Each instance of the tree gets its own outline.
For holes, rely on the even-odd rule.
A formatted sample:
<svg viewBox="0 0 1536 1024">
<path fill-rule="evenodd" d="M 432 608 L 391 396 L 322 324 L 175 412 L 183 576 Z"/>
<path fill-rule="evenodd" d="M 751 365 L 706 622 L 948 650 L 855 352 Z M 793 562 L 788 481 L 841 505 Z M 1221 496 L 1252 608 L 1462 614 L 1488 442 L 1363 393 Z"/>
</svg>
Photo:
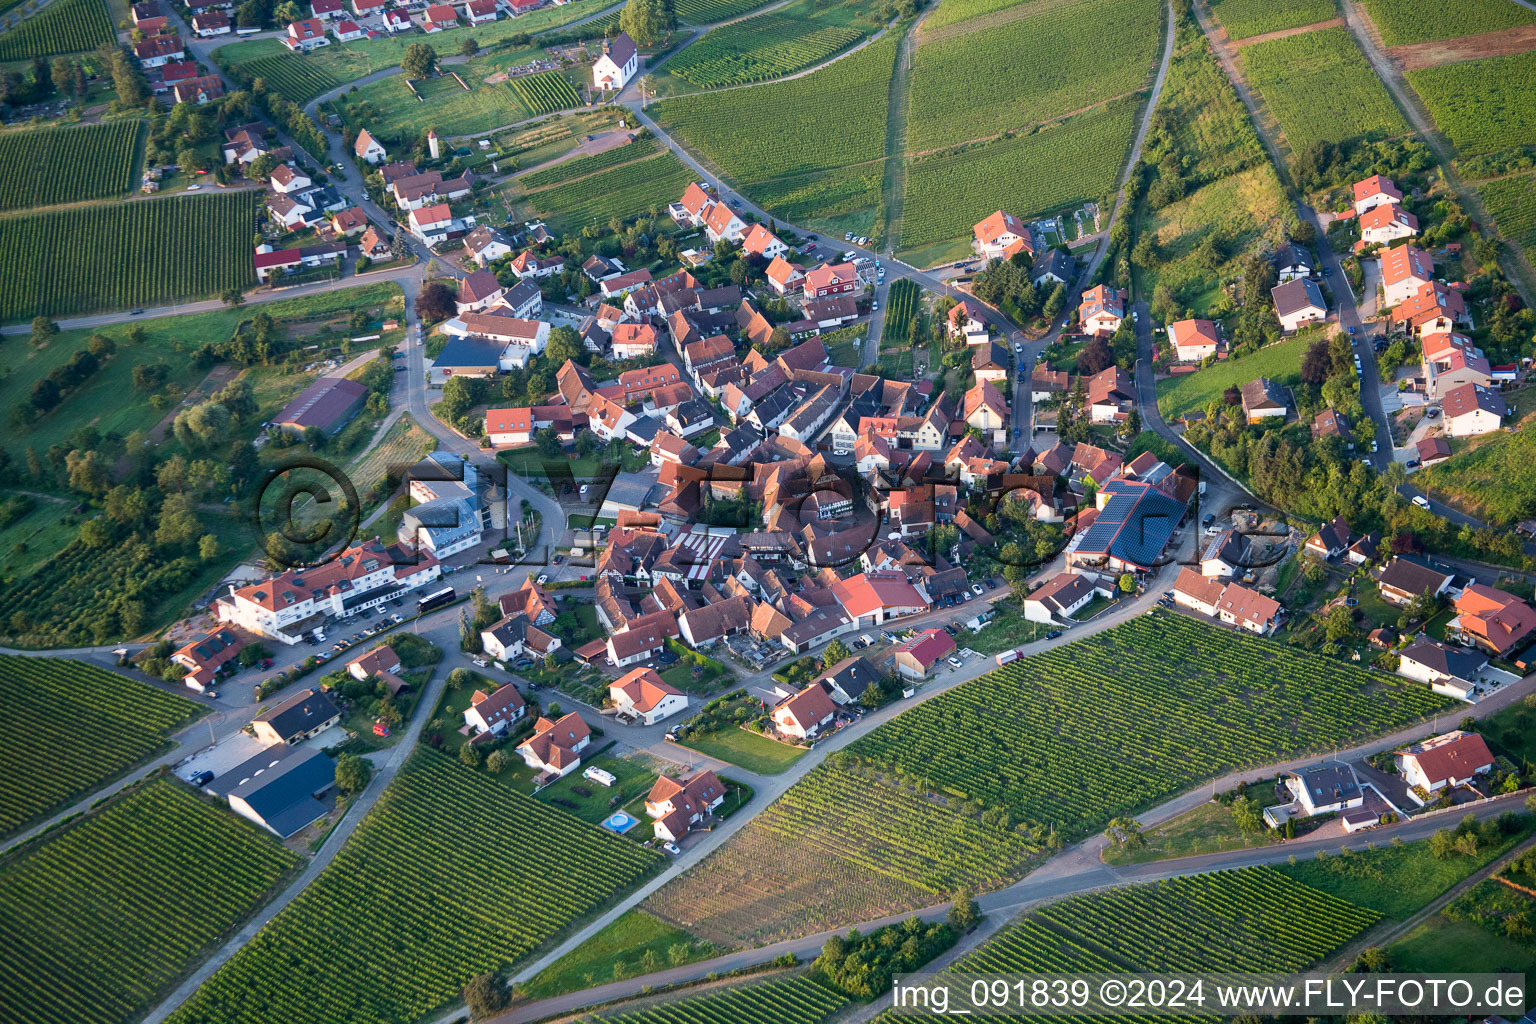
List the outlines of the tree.
<svg viewBox="0 0 1536 1024">
<path fill-rule="evenodd" d="M 243 294 L 239 288 L 231 288 L 225 290 L 221 295 L 221 300 L 228 308 L 235 308 L 243 304 L 245 300 Z"/>
<path fill-rule="evenodd" d="M 468 767 L 477 768 L 481 766 L 481 756 L 478 748 L 469 742 L 464 742 L 460 748 L 458 756 L 460 763 Z"/>
<path fill-rule="evenodd" d="M 114 53 L 111 63 L 111 74 L 118 103 L 124 107 L 136 107 L 143 103 L 145 96 L 145 87 L 143 78 L 135 62 L 129 60 L 124 52 L 120 49 Z"/>
<path fill-rule="evenodd" d="M 99 452 L 76 449 L 69 452 L 66 457 L 66 466 L 70 488 L 83 494 L 90 495 L 104 494 L 110 487 L 110 478 L 107 467 Z"/>
<path fill-rule="evenodd" d="M 1353 635 L 1354 631 L 1353 615 L 1348 607 L 1339 603 L 1329 610 L 1324 620 L 1325 638 L 1328 643 L 1340 643 Z"/>
<path fill-rule="evenodd" d="M 498 774 L 512 763 L 512 756 L 506 748 L 498 748 L 489 755 L 486 762 L 486 768 L 489 772 Z"/>
<path fill-rule="evenodd" d="M 66 94 L 72 91 L 78 70 L 73 61 L 66 57 L 60 56 L 53 60 L 50 70 L 50 76 L 55 89 L 61 94 Z"/>
<path fill-rule="evenodd" d="M 38 316 L 33 319 L 31 326 L 31 344 L 35 347 L 41 347 L 46 344 L 59 333 L 58 325 L 45 316 Z"/>
<path fill-rule="evenodd" d="M 405 228 L 402 226 L 397 228 L 392 239 L 391 248 L 391 255 L 394 260 L 401 261 L 411 259 L 413 252 L 410 237 Z"/>
<path fill-rule="evenodd" d="M 962 886 L 956 889 L 947 919 L 948 924 L 957 931 L 964 932 L 975 926 L 981 919 L 980 909 L 969 887 Z"/>
<path fill-rule="evenodd" d="M 1116 846 L 1132 849 L 1144 847 L 1147 842 L 1142 834 L 1140 824 L 1133 818 L 1121 816 L 1113 818 L 1103 834 Z"/>
<path fill-rule="evenodd" d="M 222 552 L 222 547 L 216 535 L 210 533 L 203 535 L 199 542 L 199 558 L 204 562 L 212 562 L 218 559 Z"/>
<path fill-rule="evenodd" d="M 1123 593 L 1130 594 L 1135 592 L 1136 588 L 1136 583 L 1134 575 L 1130 573 L 1123 573 L 1118 580 L 1118 588 Z"/>
<path fill-rule="evenodd" d="M 362 791 L 370 780 L 372 767 L 371 763 L 357 754 L 349 753 L 341 756 L 336 762 L 335 775 L 337 786 L 343 793 L 354 794 Z"/>
<path fill-rule="evenodd" d="M 460 54 L 466 56 L 473 56 L 478 53 L 479 49 L 478 43 L 471 37 L 466 37 L 460 47 Z"/>
<path fill-rule="evenodd" d="M 464 985 L 463 997 L 473 1020 L 480 1020 L 490 1017 L 507 1007 L 508 993 L 498 972 L 488 972 L 474 977 Z"/>
<path fill-rule="evenodd" d="M 439 57 L 432 46 L 426 43 L 411 43 L 408 48 L 401 62 L 402 69 L 409 78 L 420 79 L 428 77 L 432 72 Z"/>
<path fill-rule="evenodd" d="M 419 316 L 425 321 L 433 323 L 446 319 L 456 312 L 456 291 L 441 281 L 429 281 L 424 283 L 417 296 L 416 305 Z"/>
<path fill-rule="evenodd" d="M 1115 359 L 1108 341 L 1100 336 L 1094 336 L 1085 346 L 1078 356 L 1076 366 L 1078 374 L 1084 376 L 1092 376 L 1115 364 Z"/>
<path fill-rule="evenodd" d="M 839 663 L 850 656 L 850 652 L 846 645 L 839 639 L 833 639 L 825 648 L 822 656 L 823 664 L 829 668 Z"/>
<path fill-rule="evenodd" d="M 628 0 L 620 16 L 620 28 L 640 46 L 650 46 L 660 42 L 668 31 L 676 25 L 675 10 L 670 0 Z"/>
</svg>

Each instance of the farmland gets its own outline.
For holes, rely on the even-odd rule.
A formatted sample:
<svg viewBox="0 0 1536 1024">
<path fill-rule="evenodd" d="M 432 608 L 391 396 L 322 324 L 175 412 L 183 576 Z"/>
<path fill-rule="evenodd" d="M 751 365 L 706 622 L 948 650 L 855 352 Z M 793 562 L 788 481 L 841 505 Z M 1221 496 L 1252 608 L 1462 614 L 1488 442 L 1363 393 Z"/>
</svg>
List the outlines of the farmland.
<svg viewBox="0 0 1536 1024">
<path fill-rule="evenodd" d="M 542 170 L 518 176 L 517 182 L 527 189 L 535 189 L 582 177 L 592 173 L 656 153 L 659 145 L 654 138 L 646 138 L 597 153 L 565 161 Z"/>
<path fill-rule="evenodd" d="M 9 1007 L 26 1007 L 26 1020 L 41 1024 L 87 1021 L 111 1024 L 139 1019 L 188 970 L 257 908 L 300 859 L 254 825 L 188 791 L 178 783 L 160 779 L 127 794 L 42 842 L 0 862 L 0 916 L 7 939 L 7 955 L 0 959 L 0 988 Z"/>
<path fill-rule="evenodd" d="M 200 711 L 191 701 L 162 692 L 142 682 L 81 662 L 62 659 L 0 655 L 0 834 L 6 834 L 85 795 L 164 748 L 168 734 L 192 720 Z M 58 736 L 87 734 L 93 738 L 89 748 L 60 747 Z"/>
<path fill-rule="evenodd" d="M 589 224 L 606 224 L 613 216 L 630 216 L 654 206 L 663 208 L 680 196 L 694 175 L 670 151 L 657 156 L 626 164 L 573 181 L 530 193 L 528 198 L 539 213 L 552 219 L 561 230 L 576 230 Z"/>
<path fill-rule="evenodd" d="M 1408 71 L 1407 78 L 1440 128 L 1463 155 L 1492 153 L 1536 143 L 1536 51 Z"/>
<path fill-rule="evenodd" d="M 1477 186 L 1479 196 L 1495 223 L 1500 234 L 1523 251 L 1528 261 L 1536 264 L 1536 175 L 1527 174 L 1489 181 Z"/>
<path fill-rule="evenodd" d="M 7 133 L 0 136 L 0 209 L 8 210 L 103 198 L 125 194 L 135 187 L 144 120 L 116 120 L 95 126 Z"/>
<path fill-rule="evenodd" d="M 1135 128 L 1136 102 L 1129 98 L 1076 116 L 1039 132 L 1000 140 L 947 155 L 920 158 L 909 163 L 905 181 L 901 247 L 909 249 L 932 242 L 969 235 L 975 222 L 1000 207 L 1027 219 L 1033 215 L 1106 196 L 1113 191 Z"/>
<path fill-rule="evenodd" d="M 581 105 L 581 99 L 567 78 L 556 71 L 548 71 L 533 75 L 516 77 L 510 80 L 511 88 L 533 116 L 551 113 L 559 110 L 573 108 Z"/>
<path fill-rule="evenodd" d="M 692 86 L 706 89 L 768 80 L 790 74 L 831 58 L 881 26 L 877 13 L 861 0 L 797 0 L 787 6 L 713 30 L 660 65 L 660 71 Z"/>
<path fill-rule="evenodd" d="M 262 78 L 268 87 L 287 99 L 302 105 L 317 96 L 346 83 L 335 72 L 334 63 L 300 55 L 284 54 L 258 58 L 239 65 L 241 70 L 255 77 Z"/>
<path fill-rule="evenodd" d="M 0 62 L 24 60 L 30 57 L 89 51 L 105 42 L 115 42 L 115 34 L 105 0 L 56 0 L 14 28 L 0 35 Z"/>
<path fill-rule="evenodd" d="M 918 306 L 921 295 L 921 288 L 916 282 L 906 278 L 902 278 L 893 282 L 888 293 L 887 310 L 882 333 L 882 347 L 906 346 L 911 325 L 918 313 Z"/>
<path fill-rule="evenodd" d="M 250 250 L 259 193 L 241 192 L 194 197 L 161 199 L 71 209 L 18 216 L 0 222 L 0 321 L 160 304 L 188 298 L 200 298 L 255 283 Z M 51 244 L 65 238 L 70 244 Z M 185 258 L 193 250 L 199 258 Z"/>
<path fill-rule="evenodd" d="M 1143 87 L 1161 40 L 1159 6 L 1155 0 L 1079 0 L 998 26 L 920 43 L 913 56 L 907 131 L 909 151 L 917 153 L 991 137 L 1032 124 L 1042 123 Z M 1052 39 L 1052 46 L 1037 45 L 1039 39 Z"/>
<path fill-rule="evenodd" d="M 430 127 L 447 136 L 485 132 L 535 116 L 513 84 L 484 81 L 508 62 L 507 56 L 475 58 L 455 68 L 469 87 L 465 91 L 451 75 L 417 81 L 415 93 L 400 74 L 359 86 L 355 93 L 350 90 L 326 106 L 336 109 L 350 125 L 369 128 L 385 139 L 414 140 Z"/>
<path fill-rule="evenodd" d="M 1279 122 L 1293 154 L 1318 141 L 1339 142 L 1351 139 L 1393 137 L 1406 133 L 1409 126 L 1346 28 L 1338 27 L 1261 42 L 1242 50 L 1241 59 L 1246 77 Z M 1336 115 L 1340 108 L 1351 112 L 1346 119 Z"/>
<path fill-rule="evenodd" d="M 924 30 L 929 32 L 986 15 L 1018 7 L 1016 0 L 941 0 L 934 11 L 923 23 Z"/>
<path fill-rule="evenodd" d="M 879 221 L 878 211 L 882 198 L 881 192 L 883 161 L 851 167 L 778 178 L 752 186 L 752 195 L 763 208 L 780 218 L 813 226 L 835 217 L 864 217 L 864 234 L 874 230 L 872 224 Z"/>
<path fill-rule="evenodd" d="M 684 24 L 695 25 L 712 24 L 740 16 L 763 4 L 764 0 L 683 0 L 675 5 L 678 17 Z"/>
<path fill-rule="evenodd" d="M 847 998 L 803 976 L 791 976 L 686 998 L 647 1010 L 602 1015 L 598 1020 L 615 1024 L 678 1024 L 685 1021 L 691 1024 L 818 1024 L 846 1004 Z"/>
<path fill-rule="evenodd" d="M 626 891 L 659 863 L 657 855 L 507 788 L 493 778 L 426 750 L 411 757 L 379 802 L 320 876 L 170 1018 L 176 1024 L 262 1022 L 407 1022 L 453 1003 L 469 977 L 520 960 L 579 918 Z M 307 965 L 302 973 L 287 968 L 297 961 Z"/>
<path fill-rule="evenodd" d="M 1449 460 L 1415 474 L 1414 483 L 1437 497 L 1451 501 L 1461 508 L 1495 526 L 1508 526 L 1522 519 L 1536 516 L 1536 417 L 1527 417 L 1516 431 L 1491 433 L 1475 440 L 1470 448 L 1455 455 Z"/>
<path fill-rule="evenodd" d="M 1283 384 L 1299 378 L 1302 357 L 1306 349 L 1319 335 L 1314 332 L 1306 332 L 1272 344 L 1248 356 L 1216 364 L 1199 372 L 1158 382 L 1158 407 L 1162 416 L 1170 422 L 1220 396 L 1228 387 L 1241 385 L 1260 376 L 1266 376 Z"/>
<path fill-rule="evenodd" d="M 1331 19 L 1339 15 L 1334 0 L 1212 0 L 1210 7 L 1216 19 L 1234 40 L 1276 31 L 1304 26 Z"/>
<path fill-rule="evenodd" d="M 1460 0 L 1452 6 L 1431 0 L 1363 0 L 1366 10 L 1379 31 L 1384 45 L 1391 46 L 1480 34 L 1536 22 L 1536 13 L 1507 0 Z"/>
</svg>

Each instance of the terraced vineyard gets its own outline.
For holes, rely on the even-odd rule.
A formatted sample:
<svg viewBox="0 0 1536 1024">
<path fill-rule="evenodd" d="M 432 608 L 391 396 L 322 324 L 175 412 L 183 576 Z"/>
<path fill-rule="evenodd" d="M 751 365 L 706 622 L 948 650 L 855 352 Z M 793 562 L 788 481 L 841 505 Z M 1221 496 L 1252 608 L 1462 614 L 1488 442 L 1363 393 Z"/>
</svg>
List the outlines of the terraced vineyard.
<svg viewBox="0 0 1536 1024">
<path fill-rule="evenodd" d="M 983 26 L 973 31 L 919 43 L 913 56 L 907 134 L 909 152 L 921 153 L 1045 122 L 1144 87 L 1160 48 L 1162 19 L 1158 0 L 1077 0 L 995 27 Z"/>
<path fill-rule="evenodd" d="M 950 154 L 912 160 L 906 171 L 900 245 L 906 248 L 969 235 L 975 222 L 1000 207 L 1024 217 L 1108 196 L 1115 188 L 1135 129 L 1136 101 L 1127 99 L 1084 113 L 1037 133 L 1009 138 Z"/>
<path fill-rule="evenodd" d="M 510 86 L 532 115 L 536 116 L 581 106 L 582 100 L 567 78 L 557 71 L 547 71 L 532 75 L 510 79 Z"/>
<path fill-rule="evenodd" d="M 680 0 L 675 6 L 678 19 L 686 24 L 695 25 L 713 24 L 734 18 L 764 4 L 765 0 Z"/>
<path fill-rule="evenodd" d="M 703 89 L 768 80 L 789 74 L 827 59 L 860 39 L 864 34 L 857 29 L 838 26 L 815 27 L 802 21 L 770 13 L 708 34 L 665 64 L 667 72 Z"/>
<path fill-rule="evenodd" d="M 346 83 L 334 73 L 331 63 L 307 57 L 288 54 L 281 54 L 253 59 L 239 64 L 240 70 L 265 81 L 266 85 L 283 97 L 301 105 L 322 94 Z"/>
<path fill-rule="evenodd" d="M 803 976 L 793 976 L 683 999 L 642 1011 L 604 1015 L 592 1019 L 615 1024 L 817 1024 L 848 1003 L 847 998 Z"/>
<path fill-rule="evenodd" d="M 0 219 L 0 321 L 24 320 L 40 314 L 50 316 L 153 305 L 215 295 L 228 288 L 254 285 L 251 246 L 259 194 L 248 191 L 74 208 Z"/>
<path fill-rule="evenodd" d="M 1356 138 L 1389 138 L 1408 133 L 1409 126 L 1347 29 L 1340 26 L 1254 44 L 1240 53 L 1247 80 L 1260 94 L 1280 124 L 1293 154 L 1318 141 L 1339 142 Z M 1339 110 L 1348 110 L 1348 117 L 1339 117 Z"/>
<path fill-rule="evenodd" d="M 1408 71 L 1407 78 L 1440 128 L 1451 140 L 1461 155 L 1492 153 L 1536 143 L 1536 51 Z"/>
<path fill-rule="evenodd" d="M 406 1024 L 454 1002 L 469 977 L 522 959 L 579 918 L 623 894 L 660 863 L 658 855 L 503 786 L 489 776 L 425 749 L 413 755 L 377 804 L 319 877 L 169 1018 L 176 1024 L 267 1024 L 278 1019 L 292 1024 Z"/>
<path fill-rule="evenodd" d="M 200 712 L 196 704 L 125 676 L 82 662 L 67 659 L 0 655 L 0 836 L 10 832 L 93 791 L 108 780 L 161 750 L 168 734 L 192 720 Z M 60 743 L 59 736 L 91 736 L 90 745 L 78 747 Z"/>
<path fill-rule="evenodd" d="M 135 187 L 140 145 L 146 122 L 139 120 L 117 120 L 94 126 L 7 133 L 0 136 L 0 209 L 16 209 L 124 195 Z"/>
<path fill-rule="evenodd" d="M 615 216 L 633 216 L 636 212 L 657 207 L 663 208 L 680 196 L 694 176 L 672 153 L 666 152 L 659 156 L 622 165 L 584 178 L 530 193 L 529 199 L 541 215 L 551 218 L 561 230 L 576 230 L 590 224 L 605 224 Z"/>
<path fill-rule="evenodd" d="M 1339 16 L 1334 0 L 1211 0 L 1210 7 L 1216 19 L 1232 39 L 1241 39 L 1270 32 L 1299 27 L 1325 21 Z"/>
<path fill-rule="evenodd" d="M 886 316 L 882 332 L 881 347 L 906 346 L 912 322 L 918 312 L 918 305 L 921 295 L 921 288 L 915 281 L 905 278 L 894 281 L 889 290 Z"/>
<path fill-rule="evenodd" d="M 0 62 L 22 60 L 32 57 L 90 51 L 103 43 L 115 41 L 115 32 L 104 0 L 56 0 L 14 28 L 0 35 Z"/>
<path fill-rule="evenodd" d="M 1458 0 L 1453 4 L 1440 3 L 1436 0 L 1363 0 L 1366 10 L 1378 29 L 1384 45 L 1391 46 L 1479 34 L 1536 23 L 1536 13 L 1509 0 Z"/>
<path fill-rule="evenodd" d="M 247 918 L 300 859 L 266 833 L 172 781 L 160 779 L 118 799 L 39 844 L 0 862 L 0 927 L 6 936 L 7 955 L 0 959 L 0 1000 L 34 1024 L 116 1024 L 139 1019 L 194 965 Z"/>
<path fill-rule="evenodd" d="M 1501 234 L 1523 250 L 1528 261 L 1536 265 L 1536 175 L 1527 174 L 1486 182 L 1478 186 L 1478 194 Z"/>
<path fill-rule="evenodd" d="M 645 138 L 601 152 L 564 161 L 548 168 L 519 176 L 517 181 L 527 189 L 535 189 L 582 177 L 612 167 L 655 154 L 660 144 L 653 138 Z"/>
</svg>

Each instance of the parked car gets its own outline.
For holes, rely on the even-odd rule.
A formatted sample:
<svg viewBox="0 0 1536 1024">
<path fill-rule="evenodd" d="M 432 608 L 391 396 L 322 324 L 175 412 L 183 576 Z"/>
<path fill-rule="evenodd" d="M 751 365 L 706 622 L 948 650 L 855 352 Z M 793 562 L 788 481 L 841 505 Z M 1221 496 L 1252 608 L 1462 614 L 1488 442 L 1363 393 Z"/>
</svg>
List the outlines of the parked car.
<svg viewBox="0 0 1536 1024">
<path fill-rule="evenodd" d="M 1059 638 L 1063 633 L 1059 630 L 1051 630 L 1046 634 L 1045 639 L 1048 640 L 1053 640 Z"/>
<path fill-rule="evenodd" d="M 663 844 L 663 849 L 669 854 L 675 856 L 681 855 L 682 850 L 674 843 L 668 842 Z"/>
<path fill-rule="evenodd" d="M 194 775 L 190 780 L 193 785 L 200 787 L 205 786 L 214 779 L 214 772 L 205 770 Z"/>
<path fill-rule="evenodd" d="M 1418 467 L 1420 463 L 1417 458 L 1412 458 L 1406 461 L 1405 466 L 1407 468 L 1414 468 Z"/>
<path fill-rule="evenodd" d="M 548 574 L 540 574 L 537 579 L 537 583 L 541 585 L 545 584 L 548 580 Z"/>
<path fill-rule="evenodd" d="M 985 593 L 983 587 L 979 584 L 972 584 L 971 589 L 970 587 L 971 592 L 977 596 L 981 596 Z"/>
<path fill-rule="evenodd" d="M 1430 509 L 1430 503 L 1426 497 L 1422 495 L 1415 495 L 1412 499 L 1412 503 L 1417 506 L 1424 509 Z"/>
<path fill-rule="evenodd" d="M 949 656 L 946 660 L 953 668 L 957 669 L 962 667 L 962 663 L 956 656 Z"/>
</svg>

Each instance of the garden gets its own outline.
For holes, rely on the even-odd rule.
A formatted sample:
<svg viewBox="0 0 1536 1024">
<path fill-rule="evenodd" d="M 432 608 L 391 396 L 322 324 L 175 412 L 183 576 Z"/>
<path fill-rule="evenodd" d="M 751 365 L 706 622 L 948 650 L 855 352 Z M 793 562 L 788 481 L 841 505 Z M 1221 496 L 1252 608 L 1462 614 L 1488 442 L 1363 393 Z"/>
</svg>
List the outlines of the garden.
<svg viewBox="0 0 1536 1024">
<path fill-rule="evenodd" d="M 126 194 L 135 187 L 146 122 L 138 119 L 122 119 L 89 126 L 0 133 L 0 211 L 106 198 Z"/>
<path fill-rule="evenodd" d="M 1261 42 L 1242 50 L 1241 60 L 1245 76 L 1281 125 L 1292 153 L 1299 153 L 1319 141 L 1337 143 L 1356 138 L 1390 138 L 1407 133 L 1410 127 L 1346 27 L 1336 27 Z M 1339 109 L 1349 110 L 1348 118 L 1336 116 Z"/>
<path fill-rule="evenodd" d="M 36 1024 L 124 1024 L 141 1019 L 192 968 L 235 931 L 297 867 L 301 860 L 256 826 L 167 778 L 142 783 L 77 821 L 11 853 L 1 863 L 0 916 L 5 922 L 7 955 L 0 959 L 0 988 L 9 1007 L 26 1007 L 25 1018 Z M 98 731 L 94 740 L 110 739 L 112 732 Z"/>
<path fill-rule="evenodd" d="M 1321 336 L 1320 332 L 1309 330 L 1266 346 L 1249 355 L 1223 361 L 1186 375 L 1165 378 L 1157 382 L 1158 413 L 1167 421 L 1174 421 L 1193 411 L 1201 409 L 1213 400 L 1220 399 L 1227 390 L 1263 376 L 1282 384 L 1293 383 L 1299 379 L 1303 354 Z"/>
<path fill-rule="evenodd" d="M 322 873 L 169 1018 L 175 1024 L 262 1024 L 274 1020 L 364 1020 L 405 1024 L 457 1004 L 466 981 L 520 961 L 581 918 L 619 898 L 661 864 L 659 855 L 524 795 L 430 750 L 414 753 L 376 805 Z M 295 962 L 307 965 L 302 973 L 287 968 Z"/>
<path fill-rule="evenodd" d="M 666 966 L 680 966 L 715 956 L 722 950 L 640 910 L 631 910 L 543 970 L 524 987 L 529 999 L 540 1000 L 635 975 L 649 974 Z"/>
<path fill-rule="evenodd" d="M 779 741 L 752 727 L 766 727 L 767 711 L 762 701 L 743 690 L 736 690 L 709 701 L 700 711 L 676 729 L 678 744 L 760 775 L 778 774 L 800 759 L 809 749 Z"/>
</svg>

